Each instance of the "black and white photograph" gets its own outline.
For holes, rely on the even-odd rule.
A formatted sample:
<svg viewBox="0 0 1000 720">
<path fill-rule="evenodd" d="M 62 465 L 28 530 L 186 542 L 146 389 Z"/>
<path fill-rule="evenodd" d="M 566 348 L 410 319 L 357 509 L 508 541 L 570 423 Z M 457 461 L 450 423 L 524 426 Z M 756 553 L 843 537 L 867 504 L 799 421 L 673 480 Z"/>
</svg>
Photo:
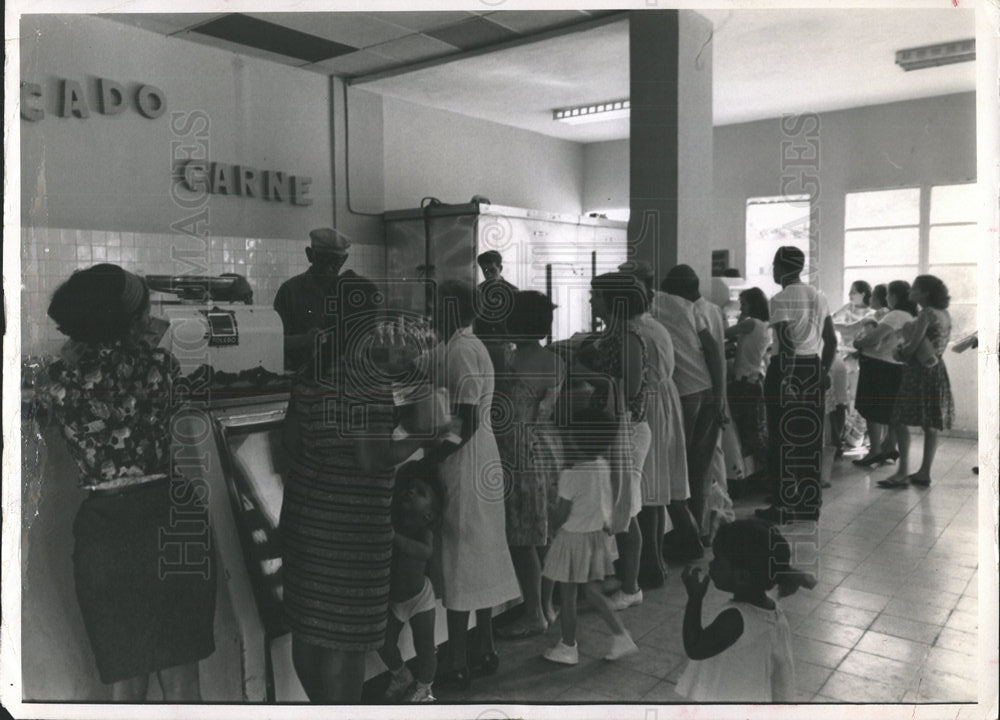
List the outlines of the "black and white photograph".
<svg viewBox="0 0 1000 720">
<path fill-rule="evenodd" d="M 13 718 L 244 717 L 584 718 L 761 717 L 997 718 L 998 288 L 1000 284 L 1000 7 L 990 0 L 920 0 L 872 3 L 689 2 L 575 3 L 502 0 L 361 3 L 240 0 L 111 3 L 21 0 L 6 7 L 3 292 L 3 553 L 0 697 Z"/>
</svg>

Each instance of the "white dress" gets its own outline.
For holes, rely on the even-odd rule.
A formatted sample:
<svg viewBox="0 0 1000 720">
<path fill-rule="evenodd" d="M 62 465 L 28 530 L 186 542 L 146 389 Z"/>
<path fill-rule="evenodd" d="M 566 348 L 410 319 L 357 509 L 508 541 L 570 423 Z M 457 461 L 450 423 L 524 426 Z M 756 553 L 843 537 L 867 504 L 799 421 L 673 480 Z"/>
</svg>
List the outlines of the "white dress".
<svg viewBox="0 0 1000 720">
<path fill-rule="evenodd" d="M 742 602 L 730 601 L 722 609 L 735 608 L 741 613 L 744 626 L 743 633 L 733 645 L 717 655 L 704 660 L 691 660 L 677 684 L 677 693 L 696 702 L 723 701 L 750 702 L 794 702 L 795 687 L 790 628 L 782 610 L 776 605 L 773 611 Z"/>
<path fill-rule="evenodd" d="M 652 436 L 650 447 L 644 462 L 642 472 L 643 505 L 665 506 L 673 500 L 687 500 L 690 496 L 683 419 L 679 394 L 672 378 L 674 370 L 674 354 L 672 340 L 667 329 L 647 312 L 629 322 L 635 332 L 645 338 L 647 350 L 647 388 L 649 392 L 646 408 L 646 417 Z"/>
<path fill-rule="evenodd" d="M 490 412 L 494 387 L 494 369 L 488 353 L 482 342 L 466 327 L 456 331 L 447 343 L 439 344 L 432 352 L 436 383 L 447 385 L 452 404 L 475 405 L 478 409 L 478 427 L 468 442 L 444 460 L 439 469 L 446 496 L 441 528 L 441 543 L 435 543 L 440 569 L 438 588 L 444 607 L 451 610 L 468 611 L 493 607 L 519 597 L 519 587 L 508 550 L 505 528 L 504 477 L 497 446 L 490 423 Z"/>
</svg>

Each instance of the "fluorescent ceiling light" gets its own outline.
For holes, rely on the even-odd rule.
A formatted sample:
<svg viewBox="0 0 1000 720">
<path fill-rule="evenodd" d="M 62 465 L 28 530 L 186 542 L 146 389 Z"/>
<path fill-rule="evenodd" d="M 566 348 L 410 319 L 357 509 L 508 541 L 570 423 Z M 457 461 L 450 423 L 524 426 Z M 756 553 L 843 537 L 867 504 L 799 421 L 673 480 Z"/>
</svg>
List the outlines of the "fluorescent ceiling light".
<svg viewBox="0 0 1000 720">
<path fill-rule="evenodd" d="M 919 69 L 975 60 L 975 39 L 963 40 L 900 50 L 896 52 L 895 61 L 905 72 Z"/>
<path fill-rule="evenodd" d="M 618 100 L 553 110 L 553 120 L 571 124 L 579 124 L 629 118 L 630 112 L 630 101 L 626 99 Z"/>
</svg>

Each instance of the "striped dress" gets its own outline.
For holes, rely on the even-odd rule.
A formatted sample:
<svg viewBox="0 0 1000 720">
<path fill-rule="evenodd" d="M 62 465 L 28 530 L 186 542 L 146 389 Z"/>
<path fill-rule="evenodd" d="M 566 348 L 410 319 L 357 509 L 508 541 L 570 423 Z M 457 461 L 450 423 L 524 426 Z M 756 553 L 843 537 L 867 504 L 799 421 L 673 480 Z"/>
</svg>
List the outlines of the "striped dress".
<svg viewBox="0 0 1000 720">
<path fill-rule="evenodd" d="M 342 651 L 366 651 L 379 648 L 384 642 L 388 603 L 393 533 L 390 513 L 393 487 L 392 470 L 375 473 L 362 471 L 354 448 L 358 437 L 389 436 L 392 430 L 393 409 L 389 387 L 379 388 L 350 372 L 336 372 L 319 384 L 310 366 L 295 375 L 286 431 L 291 461 L 286 480 L 280 523 L 283 553 L 284 614 L 294 637 L 311 644 Z"/>
</svg>

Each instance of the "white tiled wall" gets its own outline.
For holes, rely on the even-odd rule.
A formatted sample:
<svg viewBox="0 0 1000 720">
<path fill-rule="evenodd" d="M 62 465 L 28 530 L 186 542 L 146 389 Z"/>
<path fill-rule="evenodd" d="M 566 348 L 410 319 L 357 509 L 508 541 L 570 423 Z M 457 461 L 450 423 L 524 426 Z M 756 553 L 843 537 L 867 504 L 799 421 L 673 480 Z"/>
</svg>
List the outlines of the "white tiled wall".
<svg viewBox="0 0 1000 720">
<path fill-rule="evenodd" d="M 250 238 L 221 236 L 197 239 L 177 234 L 154 234 L 56 228 L 22 228 L 22 279 L 21 302 L 22 355 L 53 354 L 65 340 L 46 313 L 53 290 L 74 271 L 102 262 L 116 263 L 127 270 L 142 274 L 200 274 L 215 275 L 230 272 L 245 274 L 254 290 L 254 304 L 270 306 L 280 284 L 309 267 L 304 250 L 308 243 L 307 239 Z M 384 273 L 384 246 L 355 244 L 344 267 L 369 277 L 381 277 Z"/>
</svg>

